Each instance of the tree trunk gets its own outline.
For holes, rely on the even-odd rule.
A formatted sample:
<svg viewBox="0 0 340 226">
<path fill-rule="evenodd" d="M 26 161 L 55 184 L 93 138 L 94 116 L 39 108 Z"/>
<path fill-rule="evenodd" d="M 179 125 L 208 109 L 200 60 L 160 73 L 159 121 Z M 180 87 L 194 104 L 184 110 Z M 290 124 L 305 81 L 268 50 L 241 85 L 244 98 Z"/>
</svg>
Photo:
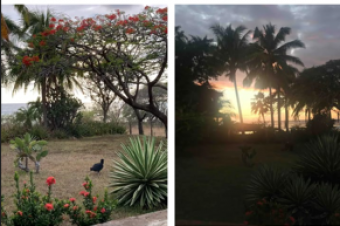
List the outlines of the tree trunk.
<svg viewBox="0 0 340 226">
<path fill-rule="evenodd" d="M 289 130 L 289 107 L 287 101 L 287 97 L 285 97 L 285 125 L 286 131 L 288 134 Z"/>
<path fill-rule="evenodd" d="M 265 122 L 264 113 L 262 113 L 263 120 L 264 126 L 265 129 Z"/>
<path fill-rule="evenodd" d="M 278 130 L 281 131 L 281 105 L 280 101 L 281 103 L 280 94 L 280 87 L 277 88 L 278 101 L 277 105 L 278 109 Z"/>
<path fill-rule="evenodd" d="M 340 112 L 337 113 L 338 118 L 338 122 L 340 122 Z"/>
<path fill-rule="evenodd" d="M 143 119 L 140 115 L 139 111 L 136 109 L 134 109 L 135 114 L 137 118 L 138 124 L 139 135 L 144 135 L 143 125 L 142 123 Z"/>
<path fill-rule="evenodd" d="M 153 127 L 152 118 L 150 118 L 150 133 L 152 137 L 153 135 Z"/>
<path fill-rule="evenodd" d="M 309 108 L 308 110 L 308 121 L 312 120 L 311 119 L 311 113 Z"/>
<path fill-rule="evenodd" d="M 39 173 L 40 171 L 40 162 L 36 161 L 35 164 L 36 173 Z"/>
<path fill-rule="evenodd" d="M 238 109 L 240 120 L 241 125 L 242 124 L 241 129 L 243 136 L 244 134 L 243 123 L 243 119 L 241 106 L 239 97 L 237 87 L 236 77 L 235 73 L 236 73 L 235 71 L 232 75 L 234 78 L 234 85 L 237 101 Z"/>
<path fill-rule="evenodd" d="M 270 106 L 271 120 L 271 127 L 274 128 L 274 120 L 273 113 L 272 98 L 272 91 L 270 86 L 269 88 L 270 102 Z"/>
<path fill-rule="evenodd" d="M 132 123 L 130 119 L 129 121 L 129 130 L 131 136 L 132 134 Z"/>
<path fill-rule="evenodd" d="M 103 122 L 106 123 L 107 119 L 107 117 L 108 109 L 103 108 Z"/>
<path fill-rule="evenodd" d="M 42 85 L 41 89 L 42 93 L 42 103 L 43 119 L 43 123 L 44 127 L 48 128 L 47 110 L 47 106 L 46 95 L 47 95 L 46 88 L 46 78 L 43 78 L 42 82 L 41 86 Z"/>
</svg>

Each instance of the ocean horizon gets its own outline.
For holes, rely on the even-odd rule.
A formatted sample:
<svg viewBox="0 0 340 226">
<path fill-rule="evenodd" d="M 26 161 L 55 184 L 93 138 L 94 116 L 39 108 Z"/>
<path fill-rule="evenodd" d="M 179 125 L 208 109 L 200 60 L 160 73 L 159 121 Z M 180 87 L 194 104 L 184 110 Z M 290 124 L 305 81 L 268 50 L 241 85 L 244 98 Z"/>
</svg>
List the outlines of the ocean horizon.
<svg viewBox="0 0 340 226">
<path fill-rule="evenodd" d="M 27 103 L 1 103 L 1 115 L 3 116 L 7 115 L 11 115 L 13 114 L 21 108 L 27 108 Z M 92 104 L 93 103 L 83 103 L 86 109 L 87 109 L 91 108 Z"/>
</svg>

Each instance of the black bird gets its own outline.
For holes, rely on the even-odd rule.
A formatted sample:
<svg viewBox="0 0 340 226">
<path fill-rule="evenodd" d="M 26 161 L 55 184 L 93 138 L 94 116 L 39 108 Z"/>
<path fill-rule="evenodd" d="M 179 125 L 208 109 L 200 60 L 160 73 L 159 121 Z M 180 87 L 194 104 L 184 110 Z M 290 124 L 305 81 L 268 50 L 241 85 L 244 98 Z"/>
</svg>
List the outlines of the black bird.
<svg viewBox="0 0 340 226">
<path fill-rule="evenodd" d="M 101 159 L 101 162 L 99 163 L 94 164 L 90 169 L 90 171 L 93 171 L 98 172 L 99 175 L 99 172 L 103 169 L 104 159 Z"/>
</svg>

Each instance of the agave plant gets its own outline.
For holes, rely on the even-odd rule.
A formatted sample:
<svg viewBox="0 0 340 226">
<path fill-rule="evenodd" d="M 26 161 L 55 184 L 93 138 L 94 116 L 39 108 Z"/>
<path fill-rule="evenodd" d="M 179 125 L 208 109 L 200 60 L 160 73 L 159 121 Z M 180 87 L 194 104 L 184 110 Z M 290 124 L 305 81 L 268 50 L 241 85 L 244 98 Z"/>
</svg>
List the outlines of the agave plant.
<svg viewBox="0 0 340 226">
<path fill-rule="evenodd" d="M 299 155 L 299 158 L 295 166 L 295 170 L 303 175 L 307 178 L 310 177 L 312 181 L 319 182 L 328 182 L 334 184 L 340 184 L 340 143 L 337 135 L 327 135 L 317 138 L 317 140 L 312 140 L 310 143 L 306 144 L 305 150 Z"/>
<path fill-rule="evenodd" d="M 258 200 L 265 198 L 266 200 L 273 201 L 277 200 L 280 196 L 281 189 L 285 186 L 287 177 L 287 173 L 277 168 L 275 168 L 269 165 L 262 165 L 253 173 L 247 186 L 247 193 L 246 200 L 251 204 L 255 203 Z"/>
<path fill-rule="evenodd" d="M 325 183 L 323 183 L 319 185 L 315 195 L 316 199 L 315 201 L 317 205 L 318 209 L 320 209 L 323 213 L 327 213 L 328 216 L 335 213 L 340 211 L 340 189 L 338 185 L 333 186 L 329 184 Z"/>
<path fill-rule="evenodd" d="M 120 205 L 128 205 L 132 206 L 138 204 L 142 207 L 150 207 L 157 206 L 166 201 L 167 197 L 167 152 L 163 150 L 163 143 L 162 141 L 158 147 L 155 146 L 155 138 L 146 139 L 144 136 L 143 144 L 138 137 L 136 138 L 130 138 L 130 143 L 127 145 L 122 144 L 122 150 L 118 154 L 119 160 L 113 164 L 113 169 L 110 175 L 114 182 L 108 185 L 114 189 L 110 192 L 117 195 L 118 203 Z"/>
</svg>

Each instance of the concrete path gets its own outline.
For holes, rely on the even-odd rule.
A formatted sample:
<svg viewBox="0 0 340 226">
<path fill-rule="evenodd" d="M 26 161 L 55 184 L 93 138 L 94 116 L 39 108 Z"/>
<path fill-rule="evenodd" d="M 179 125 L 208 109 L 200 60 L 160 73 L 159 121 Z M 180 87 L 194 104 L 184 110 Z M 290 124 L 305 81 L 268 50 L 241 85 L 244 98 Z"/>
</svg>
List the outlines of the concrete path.
<svg viewBox="0 0 340 226">
<path fill-rule="evenodd" d="M 151 213 L 141 215 L 127 218 L 123 219 L 110 221 L 102 224 L 98 224 L 97 226 L 167 226 L 167 210 L 161 210 L 163 211 L 159 211 Z"/>
</svg>

